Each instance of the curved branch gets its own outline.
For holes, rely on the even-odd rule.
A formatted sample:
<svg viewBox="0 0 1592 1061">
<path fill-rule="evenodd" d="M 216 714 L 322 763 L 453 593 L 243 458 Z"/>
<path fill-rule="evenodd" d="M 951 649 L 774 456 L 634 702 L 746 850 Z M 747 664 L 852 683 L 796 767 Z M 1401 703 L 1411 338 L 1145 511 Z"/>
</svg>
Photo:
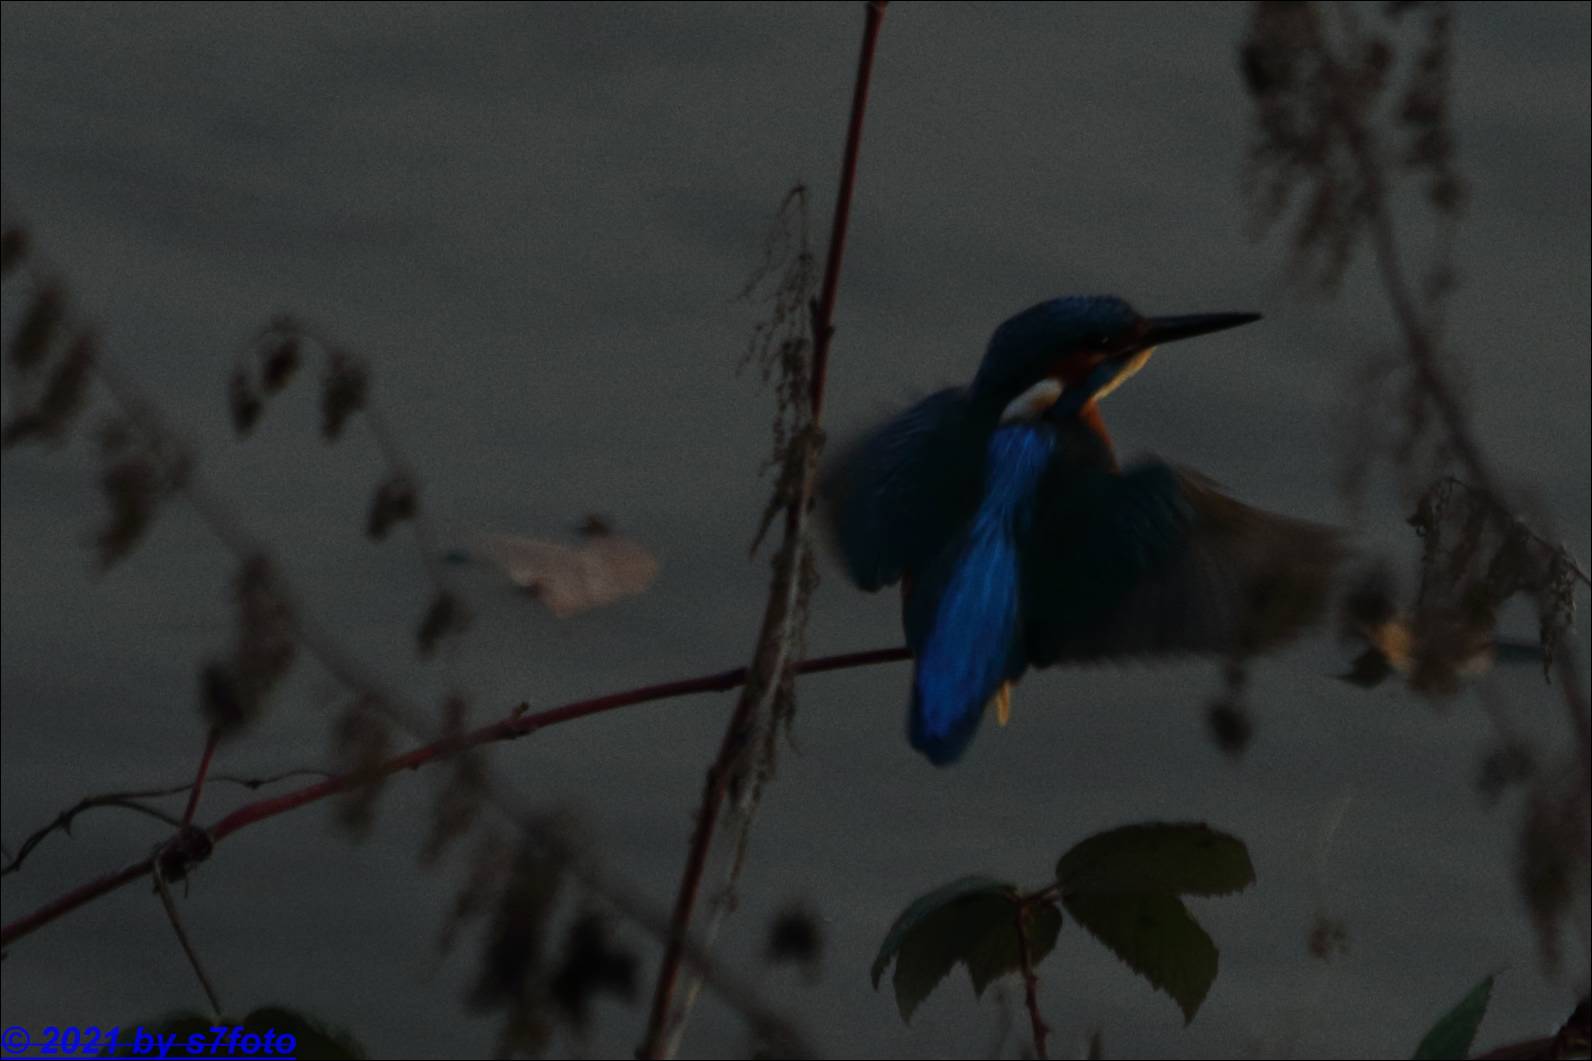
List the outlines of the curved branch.
<svg viewBox="0 0 1592 1061">
<path fill-rule="evenodd" d="M 1025 994 L 1025 1006 L 1029 1014 L 1036 1058 L 1047 1059 L 1047 1040 L 1049 1029 L 1040 1012 L 1037 995 L 1038 981 L 1034 970 L 1027 921 L 1030 902 L 1019 902 L 1016 907 L 1015 915 L 1021 965 Z"/>
<path fill-rule="evenodd" d="M 233 810 L 208 830 L 213 844 L 247 827 L 366 783 L 373 779 L 439 762 L 479 745 L 526 736 L 553 725 L 628 706 L 706 692 L 727 691 L 746 683 L 749 668 L 743 666 L 712 674 L 646 686 L 577 701 L 535 713 L 526 713 L 521 706 L 504 718 L 459 737 L 447 738 L 417 747 L 382 764 L 377 770 L 326 776 L 324 780 L 279 796 L 256 801 Z M 151 872 L 153 856 L 95 879 L 68 892 L 0 929 L 0 946 L 8 946 L 62 916 Z M 810 674 L 910 659 L 905 647 L 842 654 L 803 661 L 794 668 L 800 673 Z M 186 785 L 163 790 L 92 797 L 62 815 L 66 818 L 94 805 L 125 805 L 133 795 L 172 795 L 190 788 Z M 57 822 L 41 830 L 24 845 L 17 862 L 48 833 L 61 826 Z M 281 777 L 256 781 L 216 778 L 255 787 Z"/>
</svg>

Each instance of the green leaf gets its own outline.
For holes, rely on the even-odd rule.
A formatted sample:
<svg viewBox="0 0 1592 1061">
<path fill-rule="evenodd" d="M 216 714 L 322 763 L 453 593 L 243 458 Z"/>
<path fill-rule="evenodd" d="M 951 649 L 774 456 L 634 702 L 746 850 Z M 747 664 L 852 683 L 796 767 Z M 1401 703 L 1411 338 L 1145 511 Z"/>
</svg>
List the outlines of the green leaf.
<svg viewBox="0 0 1592 1061">
<path fill-rule="evenodd" d="M 989 878 L 975 875 L 961 878 L 916 899 L 896 919 L 881 946 L 871 970 L 873 984 L 876 991 L 886 969 L 899 950 L 906 935 L 924 918 L 960 898 L 986 893 L 1006 891 L 1015 892 L 1015 886 Z"/>
<path fill-rule="evenodd" d="M 953 882 L 915 900 L 897 917 L 880 949 L 871 971 L 875 989 L 893 959 L 895 963 L 893 981 L 899 1012 L 908 1022 L 917 1007 L 959 961 L 967 965 L 976 995 L 997 977 L 1020 967 L 1020 953 L 1016 922 L 1020 900 L 1014 884 L 972 875 Z M 1026 915 L 1032 959 L 1036 963 L 1052 950 L 1061 924 L 1061 912 L 1051 904 L 1034 905 Z"/>
<path fill-rule="evenodd" d="M 1415 1061 L 1439 1061 L 1443 1059 L 1466 1059 L 1488 1006 L 1495 976 L 1490 975 L 1479 983 L 1430 1029 L 1419 1045 L 1414 1055 Z"/>
<path fill-rule="evenodd" d="M 1186 1023 L 1192 1021 L 1217 975 L 1219 951 L 1176 896 L 1164 894 L 1078 892 L 1064 896 L 1063 903 L 1073 918 L 1151 984 L 1171 996 L 1182 1009 Z"/>
<path fill-rule="evenodd" d="M 1085 839 L 1063 855 L 1058 862 L 1055 876 L 1064 894 L 1077 891 L 1116 893 L 1151 893 L 1171 895 L 1220 895 L 1238 891 L 1254 882 L 1255 874 L 1244 842 L 1200 823 L 1144 823 L 1113 829 Z"/>
<path fill-rule="evenodd" d="M 1003 976 L 1021 970 L 1021 943 L 1015 928 L 1015 910 L 1008 908 L 1006 922 L 1002 925 L 996 925 L 977 942 L 965 957 L 976 997 L 981 995 L 988 985 Z M 1063 921 L 1060 909 L 1052 903 L 1030 904 L 1023 914 L 1028 941 L 1031 966 L 1037 966 L 1054 948 Z"/>
</svg>

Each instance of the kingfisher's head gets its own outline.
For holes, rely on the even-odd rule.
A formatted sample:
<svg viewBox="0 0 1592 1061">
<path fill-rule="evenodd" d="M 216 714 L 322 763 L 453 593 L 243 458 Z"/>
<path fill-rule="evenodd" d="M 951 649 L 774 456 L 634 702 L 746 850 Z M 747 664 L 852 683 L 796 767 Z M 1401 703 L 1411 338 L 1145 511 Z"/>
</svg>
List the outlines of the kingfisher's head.
<svg viewBox="0 0 1592 1061">
<path fill-rule="evenodd" d="M 1258 313 L 1225 313 L 1164 317 L 1142 317 L 1122 299 L 1111 296 L 1073 296 L 1049 300 L 1027 309 L 1001 324 L 993 335 L 972 386 L 974 396 L 1003 411 L 1003 419 L 1034 418 L 1065 393 L 1069 406 L 1081 406 L 1105 396 L 1143 367 L 1157 345 L 1258 321 Z"/>
</svg>

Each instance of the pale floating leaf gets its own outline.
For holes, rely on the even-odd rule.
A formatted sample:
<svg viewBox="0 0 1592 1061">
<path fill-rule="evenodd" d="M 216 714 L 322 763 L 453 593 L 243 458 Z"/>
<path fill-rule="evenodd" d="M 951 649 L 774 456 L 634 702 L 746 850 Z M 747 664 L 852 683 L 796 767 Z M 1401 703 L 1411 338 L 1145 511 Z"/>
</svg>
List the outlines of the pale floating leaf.
<svg viewBox="0 0 1592 1061">
<path fill-rule="evenodd" d="M 478 542 L 478 551 L 506 574 L 514 582 L 539 598 L 556 617 L 563 618 L 645 591 L 656 577 L 659 564 L 650 550 L 637 543 L 613 534 L 598 534 L 574 546 L 519 536 L 491 535 Z"/>
</svg>

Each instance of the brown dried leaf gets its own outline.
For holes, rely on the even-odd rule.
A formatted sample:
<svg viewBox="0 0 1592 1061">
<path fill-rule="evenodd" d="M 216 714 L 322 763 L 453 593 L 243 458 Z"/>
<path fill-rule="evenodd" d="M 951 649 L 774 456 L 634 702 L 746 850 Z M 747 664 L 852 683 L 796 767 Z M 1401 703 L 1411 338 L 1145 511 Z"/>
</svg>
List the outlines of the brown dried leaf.
<svg viewBox="0 0 1592 1061">
<path fill-rule="evenodd" d="M 368 834 L 374 823 L 376 805 L 388 777 L 381 769 L 392 753 L 392 736 L 375 699 L 367 694 L 359 697 L 341 717 L 334 732 L 334 752 L 339 772 L 350 776 L 354 784 L 333 804 L 336 821 L 356 840 Z"/>
<path fill-rule="evenodd" d="M 479 970 L 468 1000 L 471 1008 L 478 1010 L 531 1008 L 533 1014 L 544 998 L 543 974 L 550 917 L 563 885 L 562 865 L 528 841 L 523 843 L 515 856 L 513 868 L 498 897 L 496 911 L 484 945 Z"/>
<path fill-rule="evenodd" d="M 588 1031 L 591 1004 L 601 995 L 607 994 L 620 1001 L 633 1002 L 637 987 L 638 958 L 630 951 L 613 946 L 608 921 L 601 914 L 587 912 L 575 920 L 566 939 L 563 955 L 549 982 L 550 995 L 566 1021 L 578 1034 Z"/>
<path fill-rule="evenodd" d="M 18 371 L 25 374 L 37 368 L 43 361 L 66 319 L 66 298 L 64 290 L 58 283 L 51 282 L 36 292 L 23 315 L 10 345 L 11 361 Z"/>
<path fill-rule="evenodd" d="M 0 433 L 0 448 L 8 448 L 16 443 L 35 438 L 54 444 L 59 443 L 86 402 L 94 360 L 98 350 L 96 337 L 89 331 L 80 333 L 53 369 L 44 391 L 34 406 L 12 418 Z"/>
<path fill-rule="evenodd" d="M 201 711 L 210 726 L 220 732 L 228 732 L 240 728 L 257 713 L 251 692 L 240 680 L 232 661 L 212 660 L 202 668 L 200 678 Z"/>
<path fill-rule="evenodd" d="M 262 386 L 267 395 L 278 393 L 290 382 L 301 361 L 301 345 L 297 334 L 276 334 L 260 352 Z"/>
<path fill-rule="evenodd" d="M 152 521 L 165 487 L 156 459 L 148 453 L 136 453 L 109 463 L 101 472 L 100 487 L 110 506 L 109 517 L 97 536 L 99 562 L 102 569 L 107 569 L 126 556 L 143 536 Z"/>
<path fill-rule="evenodd" d="M 368 371 L 363 362 L 347 351 L 333 349 L 328 354 L 322 390 L 323 435 L 329 442 L 338 439 L 349 418 L 363 409 L 367 398 L 369 380 Z"/>
<path fill-rule="evenodd" d="M 1308 950 L 1315 957 L 1323 961 L 1347 954 L 1349 949 L 1349 937 L 1347 926 L 1339 919 L 1333 918 L 1324 913 L 1318 913 L 1310 931 L 1307 943 Z"/>
<path fill-rule="evenodd" d="M 462 697 L 452 696 L 445 702 L 443 741 L 454 757 L 448 779 L 433 802 L 431 828 L 421 850 L 420 861 L 423 866 L 435 865 L 450 844 L 467 837 L 474 826 L 484 799 L 484 767 L 480 757 L 476 752 L 456 750 L 466 731 L 468 704 Z"/>
<path fill-rule="evenodd" d="M 257 394 L 245 369 L 238 368 L 230 376 L 228 386 L 228 405 L 232 423 L 235 431 L 240 437 L 248 434 L 258 421 L 263 411 L 263 402 Z"/>
<path fill-rule="evenodd" d="M 444 638 L 458 635 L 468 628 L 470 621 L 469 612 L 452 592 L 444 590 L 438 592 L 428 608 L 417 632 L 417 650 L 422 658 L 430 658 Z"/>
<path fill-rule="evenodd" d="M 509 535 L 489 535 L 479 542 L 476 549 L 502 570 L 514 582 L 541 600 L 556 617 L 563 618 L 646 591 L 658 573 L 658 562 L 649 549 L 612 533 L 589 538 L 577 547 L 541 540 Z"/>
<path fill-rule="evenodd" d="M 1519 833 L 1516 866 L 1517 886 L 1539 934 L 1539 953 L 1545 973 L 1554 973 L 1560 964 L 1560 928 L 1578 893 L 1584 894 L 1588 881 L 1588 792 L 1578 783 L 1557 788 L 1541 785 L 1526 803 L 1524 819 Z"/>
<path fill-rule="evenodd" d="M 418 505 L 417 491 L 413 480 L 404 474 L 396 473 L 383 482 L 372 499 L 367 519 L 366 535 L 373 541 L 382 541 L 397 523 L 414 518 Z"/>
<path fill-rule="evenodd" d="M 29 249 L 30 238 L 27 232 L 19 226 L 7 226 L 0 235 L 0 277 L 9 277 L 16 268 L 26 259 Z"/>
<path fill-rule="evenodd" d="M 438 950 L 444 954 L 450 952 L 460 930 L 486 912 L 510 875 L 513 865 L 512 850 L 500 834 L 490 831 L 476 846 L 470 861 L 470 872 L 464 884 L 456 894 L 448 917 L 438 938 Z"/>
</svg>

